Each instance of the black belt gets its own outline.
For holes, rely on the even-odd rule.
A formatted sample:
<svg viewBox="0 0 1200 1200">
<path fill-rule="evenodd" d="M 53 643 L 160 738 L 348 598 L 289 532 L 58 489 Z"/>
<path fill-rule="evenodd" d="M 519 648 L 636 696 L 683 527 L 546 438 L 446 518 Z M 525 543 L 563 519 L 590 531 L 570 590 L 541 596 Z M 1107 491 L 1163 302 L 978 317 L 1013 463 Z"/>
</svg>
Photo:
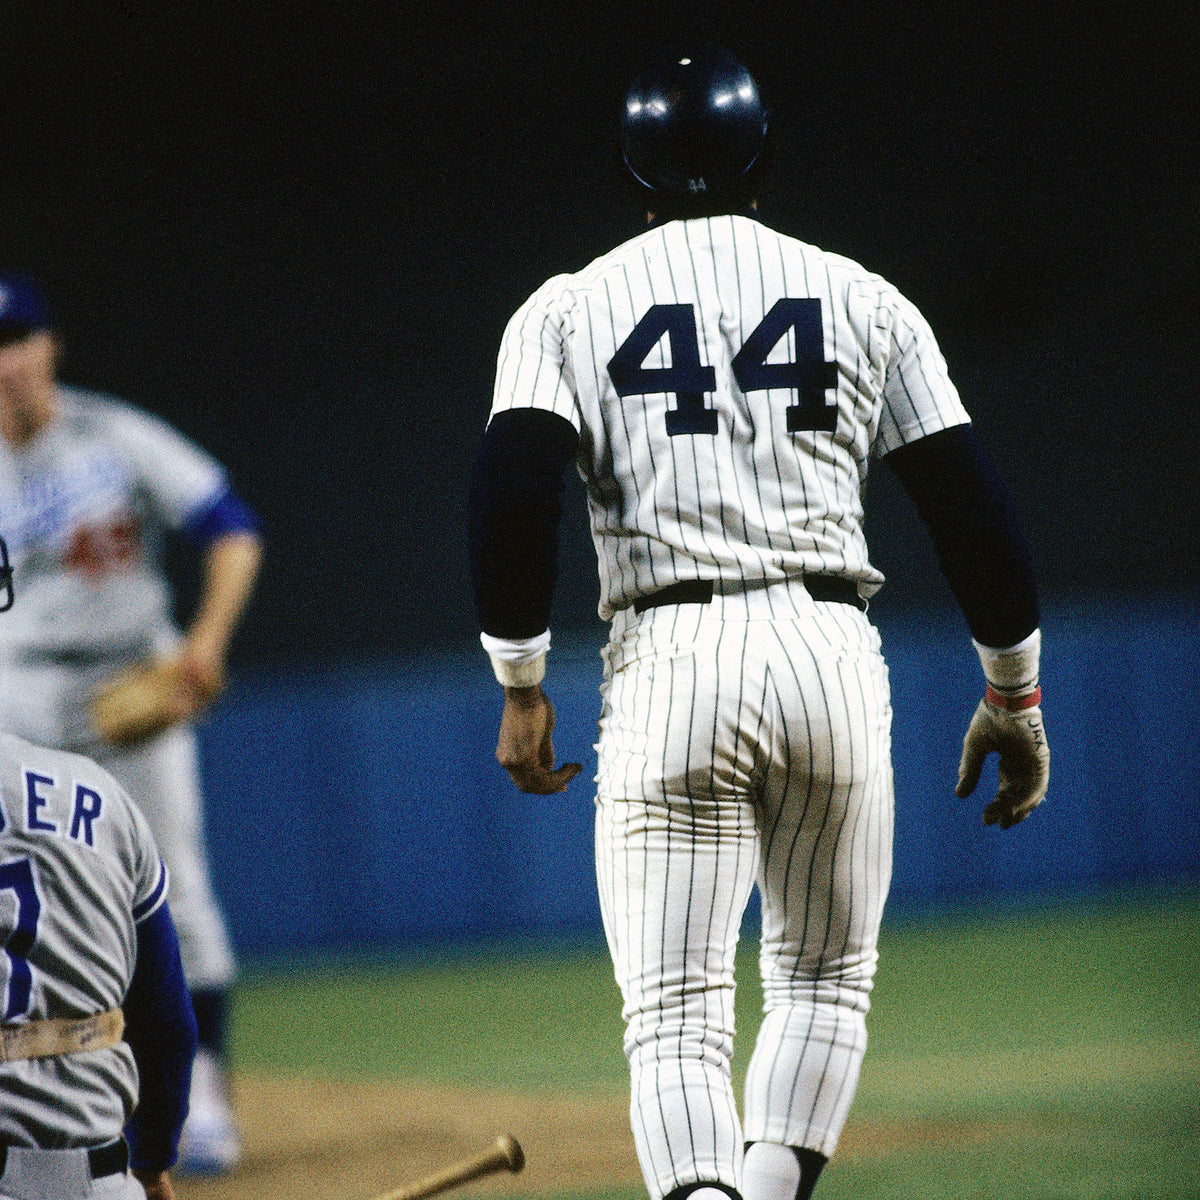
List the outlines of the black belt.
<svg viewBox="0 0 1200 1200">
<path fill-rule="evenodd" d="M 638 615 L 649 609 L 665 605 L 697 603 L 703 604 L 711 602 L 714 592 L 714 583 L 709 580 L 686 580 L 668 586 L 660 590 L 635 599 L 633 607 Z M 841 577 L 822 575 L 803 576 L 802 581 L 806 589 L 814 600 L 850 604 L 862 611 L 868 606 L 858 593 L 857 585 L 851 580 Z"/>
<path fill-rule="evenodd" d="M 91 1177 L 96 1179 L 115 1174 L 122 1174 L 128 1169 L 129 1157 L 128 1144 L 122 1138 L 101 1146 L 88 1149 L 87 1153 Z M 0 1175 L 3 1175 L 6 1165 L 8 1146 L 0 1143 Z"/>
</svg>

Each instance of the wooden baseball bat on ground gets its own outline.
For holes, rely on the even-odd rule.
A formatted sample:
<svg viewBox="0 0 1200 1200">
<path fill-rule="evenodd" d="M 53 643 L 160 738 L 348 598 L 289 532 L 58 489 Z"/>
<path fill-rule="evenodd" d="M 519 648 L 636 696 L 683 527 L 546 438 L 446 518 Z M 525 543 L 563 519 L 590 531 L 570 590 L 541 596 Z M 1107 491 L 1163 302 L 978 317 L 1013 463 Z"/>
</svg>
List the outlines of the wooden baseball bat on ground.
<svg viewBox="0 0 1200 1200">
<path fill-rule="evenodd" d="M 462 1160 L 410 1184 L 379 1194 L 370 1200 L 420 1200 L 502 1170 L 509 1170 L 515 1174 L 523 1168 L 525 1161 L 524 1153 L 515 1138 L 509 1135 L 500 1135 L 488 1149 L 470 1158 Z"/>
</svg>

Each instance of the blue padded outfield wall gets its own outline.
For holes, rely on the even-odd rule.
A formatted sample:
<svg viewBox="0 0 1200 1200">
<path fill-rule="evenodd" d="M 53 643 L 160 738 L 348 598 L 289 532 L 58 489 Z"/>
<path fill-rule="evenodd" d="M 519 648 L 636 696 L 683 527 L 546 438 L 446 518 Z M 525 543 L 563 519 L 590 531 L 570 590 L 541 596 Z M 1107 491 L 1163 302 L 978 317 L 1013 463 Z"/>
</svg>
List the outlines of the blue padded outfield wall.
<svg viewBox="0 0 1200 1200">
<path fill-rule="evenodd" d="M 500 696 L 482 652 L 416 661 L 241 676 L 201 727 L 209 799 L 208 823 L 217 881 L 240 952 L 251 957 L 421 947 L 496 938 L 600 935 L 593 876 L 591 783 L 600 673 L 597 645 L 554 647 L 548 685 L 559 715 L 555 739 L 560 758 L 582 758 L 586 769 L 563 796 L 536 797 L 519 794 L 493 759 Z M 897 810 L 891 913 L 964 901 L 1086 893 L 1128 885 L 1200 884 L 1200 738 L 1196 686 L 1200 674 L 1200 604 L 1192 599 L 1124 607 L 1106 602 L 1091 613 L 1044 612 L 1043 681 L 1053 766 L 1049 799 L 1035 817 L 1005 834 L 981 825 L 982 799 L 995 784 L 994 758 L 977 795 L 964 803 L 953 796 L 961 736 L 980 691 L 980 674 L 960 617 L 939 614 L 926 628 L 880 624 L 892 677 Z"/>
</svg>

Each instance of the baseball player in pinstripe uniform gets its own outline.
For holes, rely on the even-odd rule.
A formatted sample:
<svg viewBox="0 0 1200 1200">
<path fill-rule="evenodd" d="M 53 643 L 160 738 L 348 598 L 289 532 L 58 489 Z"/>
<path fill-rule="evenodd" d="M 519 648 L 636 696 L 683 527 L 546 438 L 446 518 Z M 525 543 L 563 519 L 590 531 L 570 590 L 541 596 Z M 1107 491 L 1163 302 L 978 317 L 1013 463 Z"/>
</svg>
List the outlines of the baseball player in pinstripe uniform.
<svg viewBox="0 0 1200 1200">
<path fill-rule="evenodd" d="M 196 1025 L 184 979 L 177 938 L 167 903 L 168 876 L 146 819 L 110 774 L 83 756 L 41 748 L 7 733 L 0 738 L 0 1200 L 72 1200 L 76 1197 L 172 1200 L 170 1174 L 186 1109 L 191 1065 L 196 1046 Z M 0 538 L 0 610 L 11 606 L 13 591 L 7 548 Z"/>
<path fill-rule="evenodd" d="M 577 273 L 552 277 L 515 313 L 502 338 L 492 410 L 475 469 L 471 505 L 471 563 L 482 638 L 505 696 L 496 756 L 524 792 L 560 792 L 581 767 L 554 762 L 552 705 L 543 690 L 563 470 L 573 460 L 585 483 L 600 573 L 600 614 L 609 620 L 597 749 L 596 860 L 603 921 L 624 1004 L 633 1135 L 652 1199 L 805 1200 L 837 1143 L 859 1078 L 881 916 L 890 878 L 893 807 L 888 676 L 866 603 L 883 582 L 864 545 L 862 495 L 870 462 L 880 458 L 894 469 L 926 521 L 981 658 L 986 690 L 965 736 L 957 795 L 970 795 L 989 752 L 1000 754 L 1000 788 L 983 819 L 1004 829 L 1025 818 L 1045 795 L 1049 764 L 1038 691 L 1039 627 L 1030 556 L 1008 493 L 979 446 L 927 322 L 895 288 L 851 261 L 770 230 L 755 210 L 771 134 L 754 77 L 723 49 L 703 44 L 653 62 L 628 90 L 621 129 L 625 162 L 644 194 L 650 227 Z M 753 885 L 761 889 L 764 1019 L 751 1057 L 740 1116 L 731 1087 L 735 945 Z"/>
<path fill-rule="evenodd" d="M 211 699 L 224 673 L 227 650 L 256 578 L 261 546 L 255 517 L 234 493 L 220 465 L 164 422 L 115 399 L 57 382 L 58 343 L 45 295 L 28 277 L 0 275 L 0 532 L 8 541 L 23 602 L 0 629 L 0 728 L 42 745 L 88 754 L 115 775 L 143 808 L 170 870 L 183 959 L 200 1029 L 200 1045 L 179 1169 L 191 1173 L 215 1173 L 235 1164 L 240 1150 L 223 1068 L 227 996 L 236 971 L 225 923 L 210 881 L 203 818 L 200 765 L 195 732 L 189 721 Z M 121 747 L 99 737 L 88 703 L 99 685 L 125 664 L 169 654 L 180 655 L 191 686 L 180 694 L 179 722 L 145 742 Z M 172 623 L 171 600 L 160 561 L 163 538 L 172 530 L 197 547 L 204 566 L 201 592 L 188 630 L 182 635 Z"/>
</svg>

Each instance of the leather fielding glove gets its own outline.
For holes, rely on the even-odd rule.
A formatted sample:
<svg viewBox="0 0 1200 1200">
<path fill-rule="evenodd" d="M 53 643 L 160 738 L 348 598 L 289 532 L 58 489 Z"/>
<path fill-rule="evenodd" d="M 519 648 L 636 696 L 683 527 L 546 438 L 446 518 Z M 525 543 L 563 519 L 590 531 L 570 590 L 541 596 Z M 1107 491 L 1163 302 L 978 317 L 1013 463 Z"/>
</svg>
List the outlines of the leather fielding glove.
<svg viewBox="0 0 1200 1200">
<path fill-rule="evenodd" d="M 198 679 L 183 658 L 174 658 L 136 663 L 111 676 L 94 694 L 90 703 L 92 720 L 101 737 L 116 745 L 126 747 L 140 744 L 183 719 L 201 703 L 207 703 L 224 688 L 224 679 L 204 680 Z"/>
<path fill-rule="evenodd" d="M 999 756 L 997 796 L 984 808 L 983 823 L 1007 829 L 1025 819 L 1044 799 L 1048 787 L 1050 754 L 1041 707 L 1041 690 L 1037 680 L 1041 632 L 1037 631 L 1017 646 L 999 651 L 976 643 L 987 681 L 985 695 L 977 707 L 965 735 L 956 791 L 958 798 L 970 797 L 978 783 L 985 760 L 993 751 Z"/>
</svg>

